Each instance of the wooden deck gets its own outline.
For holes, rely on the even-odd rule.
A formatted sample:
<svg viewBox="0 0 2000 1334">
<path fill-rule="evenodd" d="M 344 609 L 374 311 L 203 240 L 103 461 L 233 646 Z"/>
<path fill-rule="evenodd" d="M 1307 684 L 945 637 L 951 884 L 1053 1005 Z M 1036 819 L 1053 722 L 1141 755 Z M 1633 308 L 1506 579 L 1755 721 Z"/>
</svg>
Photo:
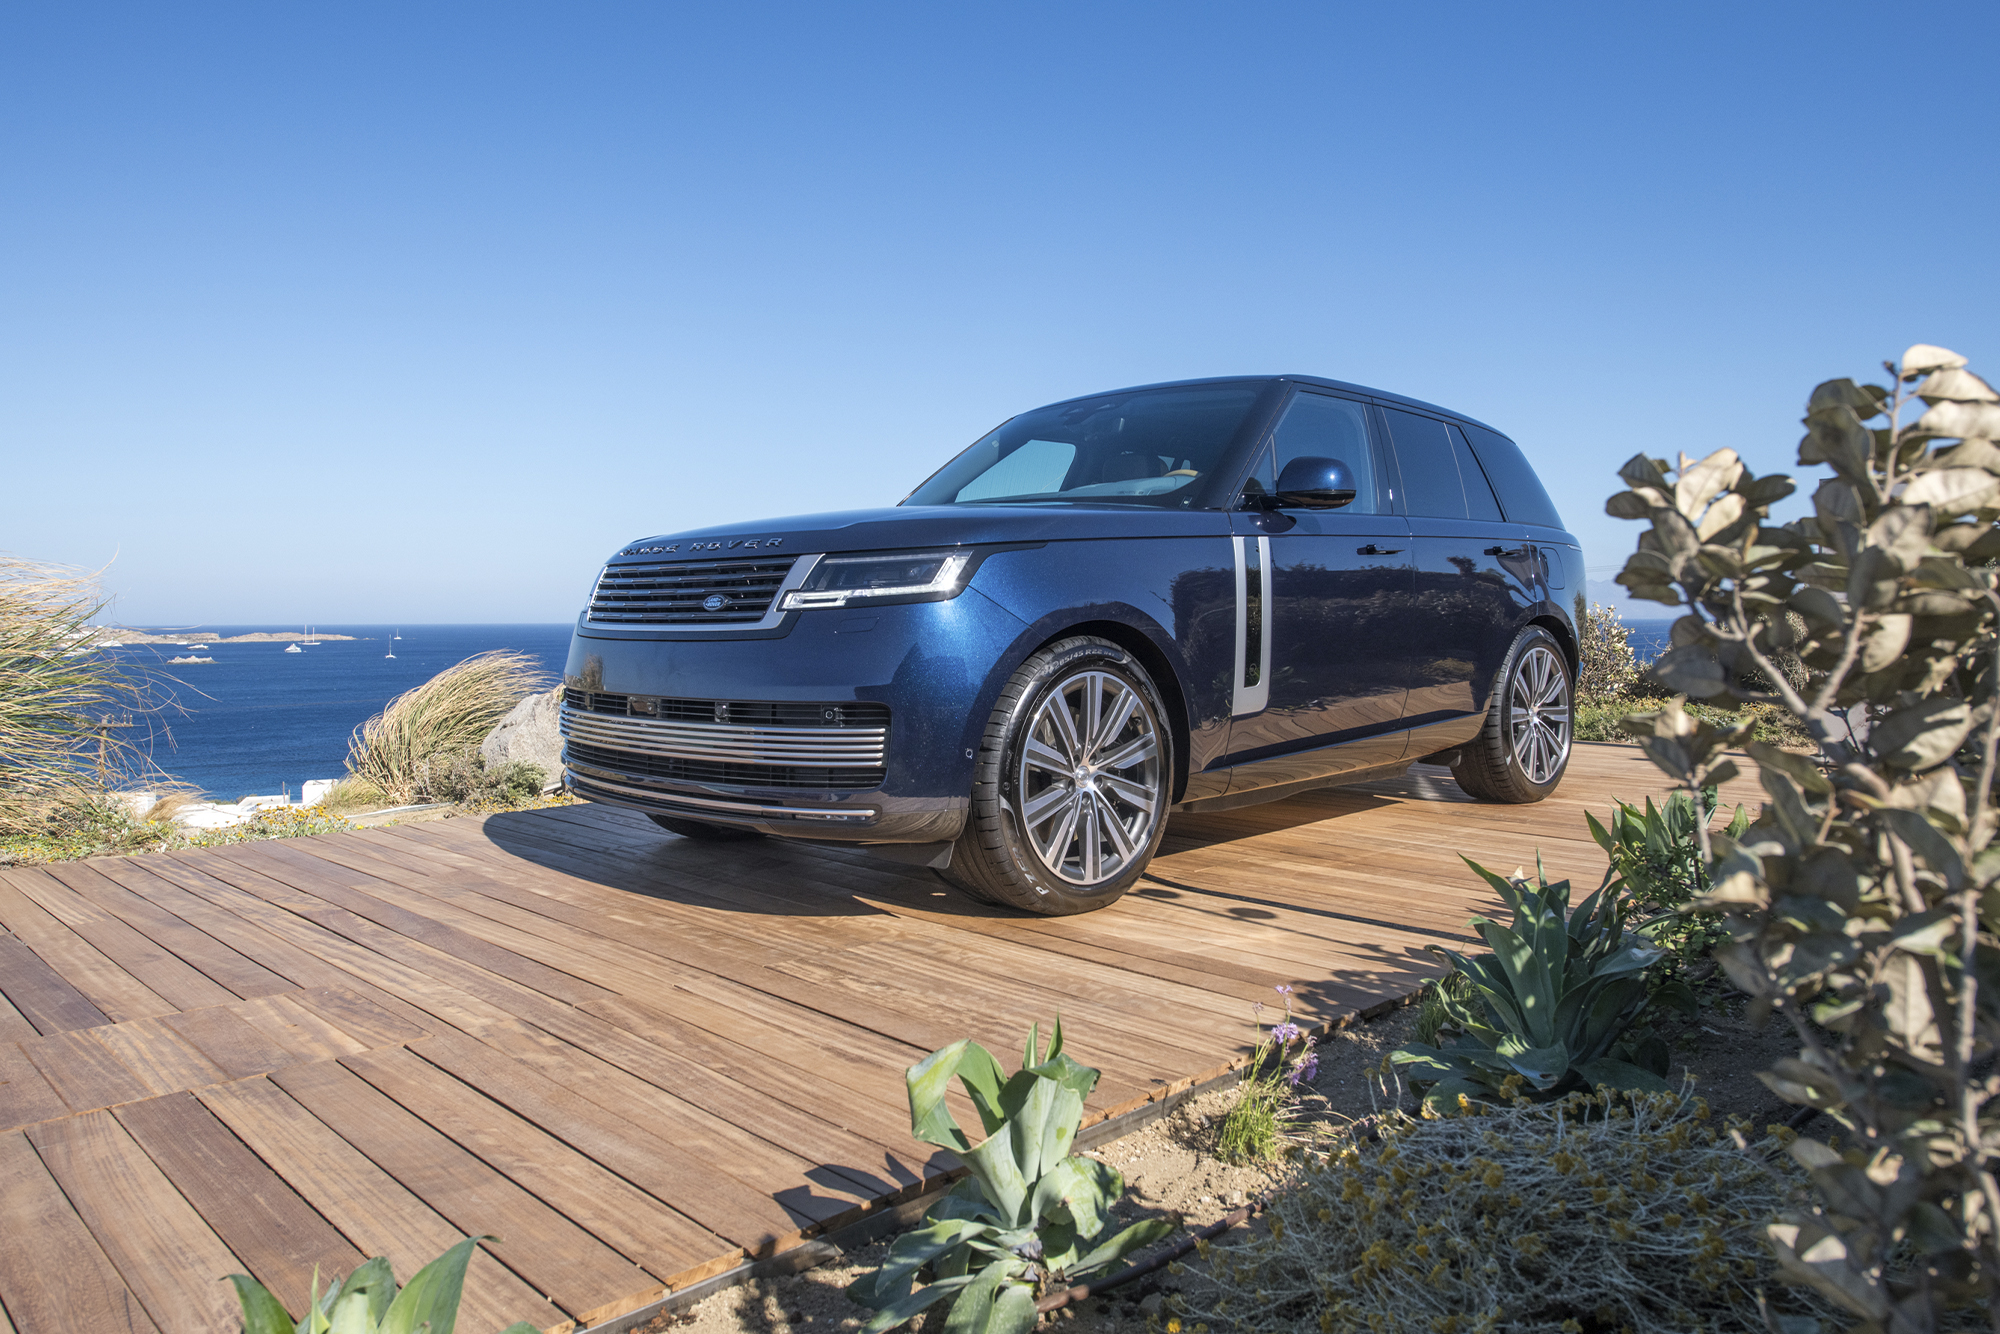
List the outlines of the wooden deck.
<svg viewBox="0 0 2000 1334">
<path fill-rule="evenodd" d="M 1011 1062 L 1029 1023 L 1061 1013 L 1071 1053 L 1104 1071 L 1089 1114 L 1122 1114 L 1229 1069 L 1254 1039 L 1251 1005 L 1288 983 L 1303 1016 L 1331 1024 L 1406 997 L 1433 968 L 1426 943 L 1475 944 L 1465 919 L 1490 901 L 1456 853 L 1506 871 L 1535 859 L 1594 888 L 1604 866 L 1580 813 L 1659 790 L 1659 776 L 1635 749 L 1582 746 L 1557 797 L 1526 808 L 1471 804 L 1439 770 L 1208 817 L 1177 816 L 1147 882 L 1112 909 L 1068 920 L 1027 919 L 975 906 L 922 872 L 864 855 L 780 844 L 701 845 L 666 836 L 637 815 L 591 805 L 199 851 L 0 870 L 0 1334 L 237 1329 L 229 1272 L 253 1273 L 296 1308 L 312 1279 L 387 1253 L 401 1278 L 467 1232 L 499 1235 L 476 1260 L 460 1328 L 476 1334 L 516 1319 L 563 1330 L 609 1318 L 919 1191 L 952 1164 L 910 1138 L 901 1072 L 933 1048 L 972 1035 Z"/>
</svg>

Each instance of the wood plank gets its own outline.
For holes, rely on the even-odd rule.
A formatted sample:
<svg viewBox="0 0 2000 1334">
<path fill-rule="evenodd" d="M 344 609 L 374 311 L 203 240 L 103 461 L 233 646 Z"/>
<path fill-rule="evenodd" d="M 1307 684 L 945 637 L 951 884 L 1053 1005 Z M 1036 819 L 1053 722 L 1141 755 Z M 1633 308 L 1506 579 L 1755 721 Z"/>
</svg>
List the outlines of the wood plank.
<svg viewBox="0 0 2000 1334">
<path fill-rule="evenodd" d="M 92 1236 L 163 1334 L 210 1334 L 239 1324 L 242 1312 L 233 1286 L 221 1277 L 240 1270 L 233 1255 L 109 1112 L 99 1111 L 44 1124 L 29 1131 L 27 1135 Z"/>
<path fill-rule="evenodd" d="M 730 1243 L 663 1204 L 583 1154 L 407 1049 L 386 1048 L 345 1059 L 341 1062 L 390 1098 L 433 1125 L 448 1128 L 452 1139 L 656 1277 L 669 1280 L 730 1250 Z M 702 1175 L 707 1188 L 726 1188 L 718 1172 Z M 502 1070 L 489 1061 L 482 1071 L 505 1080 Z"/>
<path fill-rule="evenodd" d="M 117 917 L 105 912 L 69 886 L 54 868 L 34 868 L 39 874 L 23 874 L 14 882 L 21 892 L 55 919 L 165 1001 L 180 1009 L 219 1004 L 238 997 Z M 71 879 L 90 878 L 96 873 L 73 863 L 67 873 Z"/>
<path fill-rule="evenodd" d="M 232 1007 L 219 1006 L 167 1016 L 161 1021 L 199 1051 L 230 1078 L 240 1078 L 265 1073 L 295 1062 L 295 1057 L 250 1023 Z"/>
<path fill-rule="evenodd" d="M 234 995 L 245 999 L 293 990 L 294 984 L 213 936 L 119 883 L 113 876 L 131 862 L 131 858 L 108 858 L 50 866 L 47 871 L 93 905 L 125 922 L 162 947 L 169 950 Z"/>
<path fill-rule="evenodd" d="M 19 1334 L 157 1334 L 158 1329 L 86 1227 L 24 1134 L 0 1135 L 0 1218 L 6 1221 L 6 1244 L 0 1246 L 0 1300 Z"/>
<path fill-rule="evenodd" d="M 164 1014 L 177 1009 L 40 907 L 19 888 L 19 882 L 34 877 L 34 868 L 0 869 L 0 925 L 27 944 L 102 1013 L 113 1021 Z"/>
<path fill-rule="evenodd" d="M 366 1258 L 189 1093 L 178 1093 L 117 1108 L 117 1119 L 249 1271 L 297 1316 L 302 1312 L 316 1271 L 323 1289 L 334 1276 L 348 1274 Z"/>
<path fill-rule="evenodd" d="M 501 1240 L 488 1244 L 502 1263 L 576 1319 L 624 1299 L 634 1307 L 662 1286 L 643 1271 L 340 1064 L 325 1062 L 292 1066 L 271 1080 L 465 1235 L 497 1233 Z"/>
<path fill-rule="evenodd" d="M 369 1044 L 359 1040 L 305 1006 L 299 1005 L 288 996 L 274 996 L 239 1003 L 231 1008 L 261 1034 L 282 1048 L 295 1060 L 318 1060 L 331 1059 L 369 1049 Z"/>
<path fill-rule="evenodd" d="M 83 1035 L 103 1046 L 143 1080 L 154 1096 L 196 1088 L 226 1079 L 227 1075 L 160 1019 L 145 1019 L 91 1029 Z"/>
<path fill-rule="evenodd" d="M 36 1122 L 70 1114 L 70 1110 L 39 1070 L 16 1044 L 0 1042 L 0 1131 L 13 1130 Z M 4 1215 L 0 1215 L 0 1224 L 5 1222 Z"/>
<path fill-rule="evenodd" d="M 72 1112 L 84 1112 L 153 1097 L 152 1085 L 105 1047 L 91 1039 L 91 1030 L 51 1034 L 18 1045 Z"/>
<path fill-rule="evenodd" d="M 7 1000 L 4 993 L 0 993 L 0 1042 L 10 1042 L 37 1035 L 40 1031 Z M 4 963 L 0 961 L 0 969 L 4 969 Z"/>
<path fill-rule="evenodd" d="M 351 990 L 336 988 L 307 988 L 287 997 L 287 1002 L 309 1012 L 344 1032 L 368 1049 L 413 1041 L 430 1035 L 431 1029 L 403 1020 Z"/>
<path fill-rule="evenodd" d="M 20 939 L 8 932 L 0 932 L 0 988 L 14 1008 L 42 1034 L 80 1029 L 111 1022 L 109 1018 Z"/>
<path fill-rule="evenodd" d="M 464 1234 L 268 1080 L 259 1078 L 206 1088 L 198 1096 L 213 1113 L 367 1256 L 387 1256 L 399 1282 L 406 1282 L 423 1266 L 461 1240 Z M 459 1326 L 469 1330 L 498 1329 L 522 1319 L 540 1329 L 563 1322 L 561 1313 L 482 1247 L 475 1250 L 463 1291 Z"/>
<path fill-rule="evenodd" d="M 824 1217 L 843 1215 L 867 1197 L 848 1184 L 830 1212 L 794 1210 L 784 1201 L 771 1201 L 758 1186 L 736 1178 L 728 1170 L 738 1160 L 701 1154 L 683 1142 L 651 1132 L 613 1108 L 594 1103 L 589 1096 L 477 1042 L 460 1037 L 438 1037 L 414 1045 L 413 1052 L 661 1200 L 673 1205 L 703 1227 L 755 1256 L 773 1253 L 779 1240 L 790 1240 Z M 627 1105 L 642 1117 L 646 1108 L 635 1099 Z"/>
</svg>

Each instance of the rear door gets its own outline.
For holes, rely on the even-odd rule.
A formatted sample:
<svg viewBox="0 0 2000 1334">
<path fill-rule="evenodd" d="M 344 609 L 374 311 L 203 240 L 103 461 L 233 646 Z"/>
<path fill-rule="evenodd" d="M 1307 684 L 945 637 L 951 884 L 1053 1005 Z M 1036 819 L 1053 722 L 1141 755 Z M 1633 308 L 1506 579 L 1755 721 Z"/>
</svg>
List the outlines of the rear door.
<svg viewBox="0 0 2000 1334">
<path fill-rule="evenodd" d="M 1413 728 L 1482 712 L 1517 627 L 1539 595 L 1544 559 L 1523 525 L 1505 520 L 1493 490 L 1458 425 L 1395 405 L 1378 409 L 1387 426 L 1401 505 L 1408 515 L 1414 547 L 1415 622 L 1411 630 L 1410 680 L 1403 724 Z"/>
<path fill-rule="evenodd" d="M 1240 611 L 1230 757 L 1239 768 L 1231 792 L 1387 762 L 1401 756 L 1406 666 L 1394 650 L 1394 622 L 1407 612 L 1412 577 L 1410 525 L 1393 510 L 1392 487 L 1382 451 L 1371 433 L 1369 406 L 1360 400 L 1300 389 L 1289 403 L 1244 485 L 1248 501 L 1272 493 L 1286 463 L 1302 456 L 1344 461 L 1357 482 L 1357 499 L 1340 509 L 1239 509 L 1232 524 Z"/>
</svg>

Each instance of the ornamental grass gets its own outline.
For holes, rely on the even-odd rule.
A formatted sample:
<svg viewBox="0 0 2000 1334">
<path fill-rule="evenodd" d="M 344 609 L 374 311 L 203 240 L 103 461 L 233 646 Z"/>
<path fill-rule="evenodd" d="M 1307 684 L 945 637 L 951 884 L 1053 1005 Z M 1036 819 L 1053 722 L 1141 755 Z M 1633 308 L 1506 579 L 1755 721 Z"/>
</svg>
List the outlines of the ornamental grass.
<svg viewBox="0 0 2000 1334">
<path fill-rule="evenodd" d="M 156 712 L 145 686 L 122 672 L 113 660 L 93 650 L 90 623 L 106 604 L 92 577 L 68 568 L 0 554 L 0 839 L 45 837 L 81 820 L 89 823 L 111 789 L 149 774 L 150 765 L 128 738 L 137 718 Z"/>
<path fill-rule="evenodd" d="M 494 650 L 471 657 L 394 699 L 356 730 L 350 744 L 348 767 L 351 776 L 374 786 L 388 801 L 405 804 L 438 799 L 459 799 L 455 789 L 468 767 L 476 766 L 478 748 L 490 731 L 525 697 L 548 688 L 551 681 L 527 653 Z"/>
<path fill-rule="evenodd" d="M 1189 1272 L 1172 1326 L 1188 1332 L 1325 1330 L 1326 1334 L 1653 1334 L 1768 1328 L 1758 1302 L 1762 1292 L 1773 1316 L 1833 1317 L 1834 1312 L 1776 1280 L 1762 1230 L 1783 1206 L 1805 1198 L 1807 1178 L 1777 1147 L 1793 1132 L 1781 1131 L 1753 1146 L 1740 1119 L 1716 1129 L 1703 1100 L 1681 1095 L 1574 1094 L 1550 1103 L 1504 1107 L 1465 1102 L 1459 1115 L 1422 1118 L 1392 1115 L 1377 1123 L 1378 1136 L 1314 1158 L 1270 1206 L 1268 1228 L 1235 1246 L 1207 1245 L 1208 1273 Z"/>
</svg>

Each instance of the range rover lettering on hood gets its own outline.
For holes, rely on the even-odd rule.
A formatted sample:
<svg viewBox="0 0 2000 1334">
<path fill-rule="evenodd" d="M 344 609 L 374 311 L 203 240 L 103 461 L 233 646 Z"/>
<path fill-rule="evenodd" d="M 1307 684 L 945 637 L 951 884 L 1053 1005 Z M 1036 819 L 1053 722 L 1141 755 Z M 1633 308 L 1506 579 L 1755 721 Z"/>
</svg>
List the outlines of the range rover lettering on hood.
<svg viewBox="0 0 2000 1334">
<path fill-rule="evenodd" d="M 771 549 L 781 547 L 785 539 L 779 538 L 762 539 L 732 539 L 725 541 L 691 541 L 660 545 L 633 546 L 620 551 L 617 555 L 660 554 L 676 553 L 684 549 L 690 553 L 720 551 L 739 548 L 748 549 Z"/>
</svg>

